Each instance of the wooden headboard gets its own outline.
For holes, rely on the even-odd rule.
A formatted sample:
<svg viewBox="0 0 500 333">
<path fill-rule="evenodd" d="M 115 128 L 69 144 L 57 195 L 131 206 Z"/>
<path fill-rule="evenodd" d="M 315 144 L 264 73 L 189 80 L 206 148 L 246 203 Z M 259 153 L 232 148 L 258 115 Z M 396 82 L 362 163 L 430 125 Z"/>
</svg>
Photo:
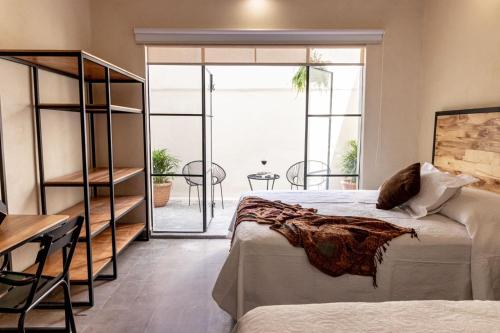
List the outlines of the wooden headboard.
<svg viewBox="0 0 500 333">
<path fill-rule="evenodd" d="M 481 180 L 472 186 L 500 194 L 500 107 L 487 108 L 436 112 L 435 117 L 433 155 L 433 164 L 439 169 L 453 173 L 466 173 Z"/>
</svg>

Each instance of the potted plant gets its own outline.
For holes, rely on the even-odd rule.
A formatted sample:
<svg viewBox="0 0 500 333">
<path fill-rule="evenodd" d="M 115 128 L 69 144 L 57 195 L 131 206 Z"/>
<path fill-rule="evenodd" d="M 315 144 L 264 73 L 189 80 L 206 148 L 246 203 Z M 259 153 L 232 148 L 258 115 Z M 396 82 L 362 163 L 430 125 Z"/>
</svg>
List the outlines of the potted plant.
<svg viewBox="0 0 500 333">
<path fill-rule="evenodd" d="M 357 174 L 358 158 L 358 144 L 356 140 L 348 140 L 346 146 L 347 144 L 347 149 L 343 154 L 341 158 L 341 164 L 340 166 L 343 173 L 348 174 Z M 356 177 L 346 177 L 341 183 L 343 190 L 353 190 L 357 189 Z"/>
<path fill-rule="evenodd" d="M 152 154 L 153 166 L 153 174 L 162 174 L 173 173 L 178 168 L 179 164 L 179 160 L 168 152 L 166 149 L 155 149 Z M 169 176 L 153 176 L 154 190 L 154 207 L 163 207 L 168 203 L 170 196 L 171 191 L 172 183 Z"/>
</svg>

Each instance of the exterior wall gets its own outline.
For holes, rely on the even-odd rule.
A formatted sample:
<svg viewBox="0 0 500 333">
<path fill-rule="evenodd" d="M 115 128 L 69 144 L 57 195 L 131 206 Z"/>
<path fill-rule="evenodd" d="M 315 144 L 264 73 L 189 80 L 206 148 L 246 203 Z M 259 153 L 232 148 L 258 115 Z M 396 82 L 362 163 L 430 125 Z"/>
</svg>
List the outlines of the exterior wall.
<svg viewBox="0 0 500 333">
<path fill-rule="evenodd" d="M 91 0 L 92 33 L 92 51 L 97 55 L 144 76 L 144 48 L 134 42 L 133 27 L 178 28 L 303 28 L 361 29 L 380 28 L 386 31 L 383 45 L 369 46 L 367 52 L 367 62 L 371 64 L 366 76 L 366 118 L 363 141 L 364 153 L 362 165 L 367 167 L 362 170 L 364 177 L 361 184 L 365 188 L 377 188 L 386 177 L 399 168 L 417 160 L 417 123 L 420 98 L 421 26 L 423 15 L 423 2 L 419 0 L 377 0 L 368 2 L 360 0 L 322 0 L 309 3 L 299 0 L 256 1 L 250 0 L 175 1 L 148 0 L 144 1 L 131 1 L 113 0 L 105 1 Z M 134 152 L 129 150 L 129 155 L 135 156 Z"/>
<path fill-rule="evenodd" d="M 37 174 L 30 72 L 26 66 L 0 60 L 0 104 L 4 134 L 7 183 L 9 206 L 9 212 L 16 214 L 38 214 L 38 197 Z M 90 44 L 90 24 L 89 7 L 86 1 L 50 0 L 46 1 L 4 0 L 0 4 L 0 49 L 77 49 L 88 48 Z M 73 114 L 63 114 L 47 111 L 43 116 L 45 165 L 47 178 L 81 169 L 80 137 L 73 134 L 79 132 L 79 118 Z M 77 97 L 75 81 L 44 72 L 40 72 L 40 89 L 42 102 L 74 102 Z M 48 192 L 48 205 L 49 213 L 54 213 L 80 200 L 81 191 L 60 189 Z M 21 268 L 30 263 L 30 258 L 34 252 L 25 246 L 14 253 L 14 268 Z"/>
<path fill-rule="evenodd" d="M 215 90 L 212 94 L 212 151 L 213 161 L 225 169 L 227 176 L 223 184 L 225 197 L 238 198 L 241 193 L 249 190 L 247 175 L 261 171 L 273 172 L 281 176 L 275 183 L 275 189 L 290 189 L 290 185 L 285 176 L 290 166 L 304 159 L 305 129 L 305 92 L 298 92 L 292 88 L 292 79 L 300 66 L 234 66 L 206 66 L 213 75 Z M 153 66 L 149 69 L 151 114 L 160 113 L 201 114 L 201 66 Z M 179 168 L 172 172 L 181 173 L 182 167 L 188 162 L 202 159 L 202 117 L 168 116 L 154 116 L 151 125 L 152 149 L 163 148 L 180 160 Z M 328 113 L 332 105 L 334 113 L 360 113 L 360 69 L 350 66 L 341 67 L 327 66 L 320 73 L 330 78 L 326 71 L 332 71 L 333 101 L 331 99 L 330 86 L 319 88 L 313 85 L 309 100 L 310 114 Z M 330 172 L 336 174 L 347 172 L 342 170 L 340 161 L 350 139 L 359 139 L 359 117 L 336 117 L 331 119 L 330 152 Z M 309 118 L 308 159 L 328 163 L 328 118 Z M 174 177 L 173 197 L 188 197 L 188 187 L 183 177 Z M 253 188 L 265 188 L 265 182 L 254 181 Z M 325 178 L 315 178 L 310 183 L 324 182 L 320 189 L 325 188 Z M 340 188 L 340 179 L 331 179 L 337 186 L 329 188 Z M 264 167 L 261 163 L 262 159 L 268 161 Z M 201 170 L 192 172 L 201 174 Z"/>
<path fill-rule="evenodd" d="M 422 109 L 420 113 L 419 148 L 419 159 L 431 161 L 434 118 L 435 111 L 493 106 L 500 106 L 500 33 L 500 22 L 497 17 L 500 10 L 500 2 L 496 0 L 427 0 L 425 4 L 425 15 L 423 37 L 423 97 Z"/>
<path fill-rule="evenodd" d="M 237 198 L 243 192 L 250 190 L 246 175 L 264 170 L 279 174 L 282 178 L 276 182 L 275 189 L 290 189 L 285 176 L 287 169 L 294 163 L 304 159 L 304 116 L 305 100 L 303 95 L 299 95 L 291 89 L 268 89 L 264 90 L 215 90 L 213 102 L 213 161 L 221 165 L 227 173 L 227 177 L 223 184 L 225 198 Z M 180 172 L 183 165 L 190 161 L 201 159 L 201 118 L 189 118 L 181 117 L 171 118 L 161 117 L 157 122 L 152 124 L 152 148 L 167 148 L 170 152 L 181 160 Z M 183 178 L 174 178 L 173 197 L 188 197 L 188 187 Z M 265 183 L 256 181 L 252 184 L 261 189 Z M 268 160 L 265 167 L 261 164 L 261 160 Z"/>
</svg>

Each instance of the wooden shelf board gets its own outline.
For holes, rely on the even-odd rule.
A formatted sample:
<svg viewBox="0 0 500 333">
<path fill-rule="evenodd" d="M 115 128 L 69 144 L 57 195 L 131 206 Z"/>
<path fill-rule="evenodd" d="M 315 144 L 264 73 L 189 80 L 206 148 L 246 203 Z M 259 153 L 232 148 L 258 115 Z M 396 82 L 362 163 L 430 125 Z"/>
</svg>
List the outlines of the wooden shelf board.
<svg viewBox="0 0 500 333">
<path fill-rule="evenodd" d="M 110 201 L 108 196 L 100 196 L 91 199 L 90 206 L 90 220 L 91 236 L 93 237 L 98 234 L 109 226 L 110 218 Z M 144 197 L 139 195 L 132 196 L 115 196 L 115 222 L 117 220 L 136 207 L 144 200 Z M 84 202 L 81 202 L 61 212 L 62 215 L 68 215 L 72 218 L 80 215 L 84 215 Z M 86 230 L 84 225 L 79 238 L 83 239 L 86 237 Z"/>
<path fill-rule="evenodd" d="M 40 109 L 49 110 L 77 111 L 78 113 L 80 110 L 80 104 L 61 104 L 57 103 L 45 104 L 39 104 Z M 141 114 L 143 110 L 136 108 L 128 107 L 116 105 L 110 105 L 112 112 Z M 103 113 L 107 112 L 106 105 L 104 104 L 86 104 L 86 111 L 89 113 Z"/>
<path fill-rule="evenodd" d="M 74 186 L 83 185 L 83 176 L 81 171 L 74 173 L 54 178 L 45 182 L 45 186 Z M 109 185 L 109 181 L 108 168 L 104 167 L 100 167 L 98 168 L 93 168 L 89 169 L 89 181 L 90 185 Z M 114 169 L 113 175 L 115 184 L 125 180 L 138 174 L 143 171 L 143 168 L 127 167 L 119 167 Z"/>
<path fill-rule="evenodd" d="M 26 64 L 40 66 L 41 69 L 51 69 L 75 77 L 78 75 L 78 57 L 84 57 L 83 63 L 85 80 L 96 81 L 100 81 L 104 80 L 104 67 L 110 68 L 110 78 L 112 82 L 144 82 L 144 78 L 134 74 L 101 59 L 87 52 L 80 50 L 0 50 L 0 56 L 20 61 Z"/>
<path fill-rule="evenodd" d="M 53 229 L 64 223 L 68 217 L 67 215 L 20 215 L 8 214 L 0 225 L 0 253 L 6 253 L 18 247 L 19 245 L 29 241 L 44 233 Z"/>
<path fill-rule="evenodd" d="M 112 255 L 111 234 L 111 229 L 108 228 L 92 240 L 93 279 L 104 269 L 107 264 L 111 262 Z M 144 223 L 123 223 L 116 225 L 116 246 L 118 254 L 131 242 L 140 234 L 145 227 Z M 81 242 L 77 245 L 70 269 L 70 277 L 71 281 L 87 281 L 87 268 L 86 243 Z M 48 258 L 44 271 L 44 275 L 49 276 L 55 276 L 62 271 L 62 257 L 61 253 L 55 253 Z M 34 272 L 37 266 L 32 266 L 25 271 L 30 272 Z"/>
<path fill-rule="evenodd" d="M 117 225 L 116 242 L 117 250 L 118 255 L 145 229 L 145 223 L 122 223 Z M 109 237 L 110 239 L 110 234 Z"/>
</svg>

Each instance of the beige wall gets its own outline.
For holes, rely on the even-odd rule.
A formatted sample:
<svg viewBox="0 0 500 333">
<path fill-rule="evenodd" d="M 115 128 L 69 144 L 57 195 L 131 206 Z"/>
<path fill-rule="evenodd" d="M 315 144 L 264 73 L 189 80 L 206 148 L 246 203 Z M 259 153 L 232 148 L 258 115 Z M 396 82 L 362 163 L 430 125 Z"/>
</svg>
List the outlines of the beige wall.
<svg viewBox="0 0 500 333">
<path fill-rule="evenodd" d="M 423 2 L 419 0 L 319 0 L 312 2 L 301 0 L 216 0 L 206 1 L 186 0 L 182 1 L 162 0 L 129 1 L 117 0 L 99 1 L 91 0 L 92 34 L 92 52 L 140 75 L 144 75 L 144 48 L 134 42 L 133 27 L 190 28 L 293 28 L 384 29 L 386 33 L 383 46 L 372 46 L 368 48 L 368 62 L 373 65 L 367 74 L 366 124 L 364 142 L 364 188 L 375 188 L 393 171 L 417 159 L 417 117 L 420 88 L 421 40 L 421 26 L 423 10 Z"/>
<path fill-rule="evenodd" d="M 495 106 L 500 105 L 500 21 L 498 17 L 500 10 L 500 0 L 428 0 L 425 4 L 425 14 L 423 36 L 423 93 L 419 135 L 419 159 L 424 160 L 431 160 L 434 117 L 434 112 L 443 110 Z"/>
<path fill-rule="evenodd" d="M 41 1 L 25 0 L 1 0 L 0 5 L 0 49 L 73 49 L 90 48 L 90 9 L 88 0 L 45 0 Z"/>
<path fill-rule="evenodd" d="M 500 24 L 498 18 L 500 3 L 496 0 L 321 0 L 311 2 L 300 0 L 186 0 L 182 1 L 162 0 L 127 1 L 123 0 L 1 0 L 0 5 L 0 49 L 88 49 L 97 55 L 144 76 L 144 48 L 134 42 L 133 27 L 182 28 L 293 28 L 384 29 L 386 33 L 382 45 L 367 46 L 366 98 L 363 159 L 364 188 L 374 188 L 393 171 L 416 160 L 430 160 L 434 111 L 449 109 L 498 105 L 500 101 Z M 4 125 L 10 208 L 13 213 L 37 213 L 36 173 L 29 70 L 19 65 L 0 60 L 0 103 Z M 44 116 L 46 146 L 57 147 L 47 152 L 49 175 L 79 169 L 79 141 L 71 134 L 78 131 L 78 121 L 74 116 L 51 113 Z M 73 82 L 43 74 L 42 90 L 45 97 L 62 101 L 76 98 Z M 60 192 L 51 196 L 49 208 L 52 212 L 73 202 L 81 194 Z M 114 135 L 142 130 L 138 122 L 121 121 L 117 123 Z M 142 152 L 130 161 L 130 151 L 117 150 L 117 160 L 139 166 L 142 162 Z M 61 160 L 75 163 L 58 164 Z"/>
<path fill-rule="evenodd" d="M 364 188 L 377 187 L 385 177 L 398 168 L 417 159 L 426 160 L 430 159 L 434 112 L 441 109 L 497 105 L 499 101 L 500 59 L 499 24 L 496 15 L 500 10 L 498 0 L 374 0 L 369 2 L 361 0 L 320 0 L 308 4 L 301 0 L 235 0 L 187 1 L 159 0 L 132 1 L 116 0 L 101 1 L 57 0 L 36 1 L 2 0 L 0 4 L 0 48 L 87 49 L 108 60 L 144 76 L 144 48 L 134 42 L 133 27 L 235 28 L 380 28 L 386 31 L 383 45 L 368 46 L 367 53 L 365 134 L 363 152 Z M 1 74 L 19 81 L 1 80 L 0 94 L 5 121 L 6 141 L 17 142 L 24 138 L 22 147 L 16 149 L 17 158 L 26 158 L 19 169 L 27 174 L 34 170 L 34 165 L 27 162 L 34 153 L 31 138 L 29 99 L 29 75 L 24 67 L 2 61 L 0 65 Z M 32 180 L 10 177 L 15 184 L 9 187 L 19 192 L 11 203 L 18 210 L 34 211 Z M 74 98 L 74 91 L 59 82 L 49 86 L 66 98 Z M 61 121 L 67 133 L 78 122 L 69 116 L 52 122 Z M 76 144 L 69 143 L 62 149 L 62 154 L 72 151 Z"/>
<path fill-rule="evenodd" d="M 10 213 L 37 214 L 38 210 L 37 168 L 35 162 L 35 150 L 30 71 L 28 67 L 0 59 L 0 102 L 4 133 L 6 168 L 9 208 Z M 1 0 L 0 5 L 0 49 L 75 49 L 88 48 L 90 44 L 90 19 L 88 2 L 75 0 L 49 0 L 39 1 Z M 73 134 L 79 132 L 79 120 L 76 114 L 62 114 L 55 112 L 44 112 L 42 120 L 43 126 L 46 176 L 51 177 L 81 169 L 80 139 Z M 45 72 L 40 72 L 40 89 L 42 102 L 73 102 L 77 97 L 77 87 L 74 80 L 64 78 Z M 81 191 L 61 189 L 48 191 L 48 212 L 56 212 L 80 200 Z M 14 254 L 14 268 L 23 268 L 29 261 L 28 259 L 33 252 L 26 249 L 22 249 Z"/>
</svg>

